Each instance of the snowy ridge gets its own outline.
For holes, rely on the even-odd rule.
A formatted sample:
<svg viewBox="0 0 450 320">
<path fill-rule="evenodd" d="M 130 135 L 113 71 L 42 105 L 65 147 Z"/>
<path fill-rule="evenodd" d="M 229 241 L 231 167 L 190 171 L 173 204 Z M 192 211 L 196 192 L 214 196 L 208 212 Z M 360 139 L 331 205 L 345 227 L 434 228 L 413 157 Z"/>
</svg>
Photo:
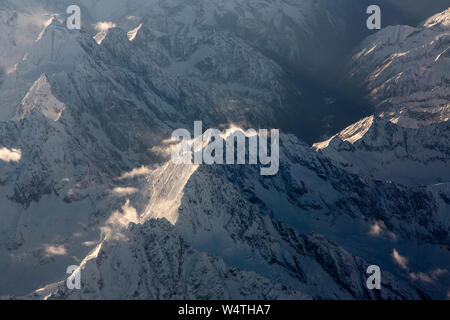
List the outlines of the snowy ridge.
<svg viewBox="0 0 450 320">
<path fill-rule="evenodd" d="M 307 43 L 317 48 L 316 52 L 320 52 L 322 47 L 314 35 L 314 30 L 320 30 L 324 33 L 328 32 L 335 34 L 344 31 L 340 17 L 330 13 L 334 8 L 338 8 L 341 1 L 331 4 L 324 1 L 276 1 L 254 0 L 244 2 L 236 0 L 227 1 L 213 0 L 168 1 L 158 0 L 129 0 L 112 3 L 104 0 L 93 3 L 88 0 L 80 1 L 92 16 L 116 23 L 120 27 L 129 30 L 136 28 L 141 23 L 147 24 L 160 35 L 165 35 L 173 39 L 177 37 L 188 39 L 201 38 L 204 31 L 213 29 L 230 33 L 235 37 L 245 38 L 254 46 L 284 57 L 296 64 L 317 60 L 321 61 L 318 54 L 312 55 L 302 44 Z M 320 26 L 316 21 L 321 21 Z"/>
<path fill-rule="evenodd" d="M 29 114 L 35 111 L 39 111 L 47 117 L 55 121 L 59 120 L 60 117 L 65 108 L 64 104 L 51 95 L 51 87 L 45 74 L 43 74 L 33 85 L 21 103 L 22 108 L 19 108 L 18 113 L 18 117 L 23 119 L 25 115 Z"/>
<path fill-rule="evenodd" d="M 345 169 L 356 174 L 367 176 L 381 180 L 387 180 L 408 185 L 425 185 L 450 182 L 450 170 L 448 164 L 450 160 L 450 126 L 450 121 L 433 124 L 418 129 L 410 128 L 405 128 L 384 119 L 373 116 L 362 120 L 339 133 L 325 142 L 315 144 L 312 148 L 336 161 Z"/>
<path fill-rule="evenodd" d="M 79 43 L 83 37 L 88 36 L 77 32 L 73 33 L 68 30 L 55 18 L 52 18 L 47 23 L 36 42 L 34 42 L 29 51 L 11 72 L 6 75 L 0 94 L 0 102 L 3 104 L 0 112 L 0 120 L 6 120 L 11 119 L 17 111 L 17 106 L 32 87 L 38 91 L 43 88 L 39 87 L 46 78 L 41 78 L 41 84 L 37 82 L 43 74 L 47 74 L 47 80 L 50 75 L 57 73 L 69 72 L 75 68 L 79 63 L 87 58 Z M 39 94 L 35 91 L 34 98 Z M 32 86 L 36 81 L 36 86 Z M 32 101 L 27 101 L 32 104 Z"/>
<path fill-rule="evenodd" d="M 369 37 L 363 42 L 354 57 L 350 73 L 350 78 L 367 84 L 371 98 L 378 107 L 378 112 L 387 119 L 402 126 L 416 128 L 428 124 L 449 120 L 449 102 L 448 71 L 450 67 L 449 48 L 450 40 L 450 28 L 448 22 L 450 8 L 432 17 L 419 27 L 399 26 L 389 26 Z"/>
<path fill-rule="evenodd" d="M 159 119 L 188 123 L 202 111 L 210 112 L 210 119 L 205 118 L 205 122 L 216 123 L 226 122 L 226 118 L 207 110 L 215 103 L 208 97 L 211 92 L 187 81 L 177 79 L 165 72 L 142 50 L 129 48 L 138 45 L 137 41 L 130 42 L 125 32 L 119 29 L 109 29 L 100 46 L 85 32 L 70 32 L 54 18 L 47 24 L 26 56 L 17 66 L 13 74 L 9 74 L 1 88 L 4 121 L 0 123 L 2 152 L 17 150 L 21 156 L 19 161 L 0 162 L 2 209 L 1 265 L 7 276 L 1 279 L 2 294 L 11 293 L 20 295 L 64 277 L 65 266 L 76 263 L 89 253 L 90 249 L 111 225 L 119 223 L 112 218 L 124 210 L 122 200 L 126 195 L 131 196 L 135 189 L 123 186 L 118 178 L 135 167 L 158 161 L 157 155 L 147 152 L 169 136 L 169 126 Z M 144 203 L 140 209 L 150 208 L 154 211 L 164 208 L 154 203 Z M 23 272 L 28 279 L 17 287 L 18 279 L 23 279 Z M 181 116 L 191 106 L 191 115 Z M 247 49 L 246 55 L 254 54 Z"/>
<path fill-rule="evenodd" d="M 123 235 L 125 239 L 118 240 L 112 239 L 103 243 L 96 259 L 91 260 L 80 270 L 84 276 L 83 283 L 83 290 L 76 292 L 67 290 L 64 283 L 53 289 L 46 299 L 309 299 L 306 295 L 293 291 L 251 272 L 247 272 L 226 266 L 223 261 L 207 254 L 198 252 L 191 248 L 176 232 L 166 220 L 151 220 L 141 225 L 132 225 Z M 42 296 L 42 292 L 37 291 L 32 297 Z"/>
<path fill-rule="evenodd" d="M 428 28 L 441 29 L 448 29 L 450 26 L 450 10 L 446 10 L 433 16 L 425 21 L 423 25 Z"/>
<path fill-rule="evenodd" d="M 187 243 L 197 250 L 219 256 L 228 264 L 246 270 L 251 270 L 288 287 L 292 286 L 315 298 L 345 297 L 350 298 L 389 298 L 385 296 L 378 297 L 365 290 L 360 272 L 368 265 L 361 258 L 353 257 L 340 247 L 329 242 L 318 234 L 305 236 L 299 234 L 285 224 L 299 230 L 319 230 L 327 233 L 346 246 L 351 244 L 343 240 L 349 232 L 359 234 L 358 242 L 364 247 L 372 247 L 376 251 L 365 254 L 372 259 L 379 246 L 384 247 L 386 257 L 380 259 L 389 259 L 394 247 L 408 246 L 411 233 L 423 240 L 425 230 L 416 228 L 412 233 L 410 219 L 404 215 L 405 211 L 429 217 L 433 210 L 433 196 L 426 190 L 408 191 L 399 187 L 386 185 L 384 189 L 385 195 L 376 200 L 384 203 L 378 210 L 384 212 L 383 229 L 378 236 L 371 236 L 370 231 L 381 219 L 369 216 L 373 209 L 363 210 L 363 206 L 369 204 L 371 200 L 350 196 L 354 192 L 375 188 L 369 185 L 361 188 L 357 178 L 349 176 L 347 181 L 341 177 L 346 174 L 309 150 L 294 138 L 284 137 L 283 150 L 299 150 L 293 153 L 285 154 L 283 158 L 292 160 L 283 165 L 282 181 L 259 181 L 252 178 L 259 175 L 257 168 L 229 169 L 225 167 L 210 168 L 201 166 L 194 172 L 187 166 L 183 168 L 190 177 L 183 191 L 181 201 L 177 209 L 178 218 L 173 223 L 175 228 Z M 178 166 L 166 165 L 153 174 L 147 171 L 145 183 L 154 187 L 140 187 L 144 194 L 132 196 L 134 207 L 146 209 L 139 203 L 143 200 L 152 203 L 164 203 L 166 193 L 156 194 L 151 190 L 162 183 L 171 191 L 183 175 Z M 392 217 L 399 198 L 403 199 L 405 206 L 415 206 L 413 198 L 419 195 L 432 206 L 425 210 L 411 207 L 399 209 L 397 217 Z M 438 229 L 448 227 L 448 220 L 445 216 L 428 219 L 428 228 L 436 229 L 430 239 L 436 239 L 437 233 L 446 234 Z M 327 248 L 345 256 L 331 262 L 324 257 L 325 251 L 316 252 L 319 247 Z M 394 289 L 384 292 L 393 298 L 410 297 L 411 289 Z M 323 181 L 324 187 L 318 188 L 314 185 L 321 182 L 323 171 L 335 172 L 335 176 L 329 176 L 330 182 Z M 287 192 L 282 189 L 288 186 L 298 185 L 298 191 Z M 346 270 L 349 274 L 335 275 L 335 268 Z M 353 232 L 344 226 L 353 220 Z M 141 215 L 141 224 L 152 217 Z M 385 238 L 384 234 L 396 234 L 395 241 L 389 236 Z M 325 191 L 320 195 L 313 194 L 316 189 Z M 394 285 L 390 279 L 385 287 Z M 350 246 L 352 252 L 361 250 Z M 275 195 L 270 197 L 265 189 Z M 443 243 L 447 243 L 449 239 L 442 238 Z M 402 291 L 401 297 L 397 296 L 398 290 Z M 376 247 L 371 241 L 380 242 Z M 347 189 L 354 185 L 354 191 Z M 400 272 L 394 266 L 392 271 Z M 331 221 L 335 226 L 330 230 Z M 372 222 L 364 221 L 369 217 Z M 409 278 L 408 273 L 402 276 Z"/>
<path fill-rule="evenodd" d="M 166 220 L 150 220 L 142 225 L 132 225 L 125 233 L 126 241 L 111 240 L 103 244 L 96 260 L 91 260 L 81 269 L 85 277 L 83 290 L 76 292 L 67 290 L 64 283 L 38 291 L 30 297 L 42 297 L 44 292 L 47 299 L 237 299 L 311 299 L 308 295 L 299 293 L 280 284 L 276 284 L 252 272 L 247 272 L 228 267 L 220 260 L 204 253 L 200 253 L 188 246 Z M 364 279 L 360 279 L 359 271 L 363 271 L 365 263 L 355 258 L 318 235 L 312 235 L 300 240 L 297 250 L 311 256 L 318 251 L 324 259 L 319 261 L 325 268 L 341 268 L 343 263 L 348 264 L 339 276 L 350 280 L 340 283 L 342 287 L 351 292 L 355 297 L 366 298 L 408 298 L 419 299 L 422 293 L 399 287 L 390 275 L 386 275 L 387 295 L 380 297 L 372 296 L 369 291 L 361 290 Z M 111 269 L 114 264 L 120 267 L 111 276 Z"/>
<path fill-rule="evenodd" d="M 408 185 L 430 185 L 449 182 L 450 177 L 448 145 L 449 137 L 450 92 L 448 83 L 450 31 L 448 21 L 450 14 L 450 8 L 430 18 L 418 27 L 400 26 L 387 27 L 364 40 L 353 59 L 349 77 L 367 85 L 370 97 L 376 105 L 375 115 L 361 120 L 345 129 L 328 140 L 314 145 L 313 149 L 335 160 L 340 166 L 353 173 L 386 181 L 392 181 Z"/>
</svg>

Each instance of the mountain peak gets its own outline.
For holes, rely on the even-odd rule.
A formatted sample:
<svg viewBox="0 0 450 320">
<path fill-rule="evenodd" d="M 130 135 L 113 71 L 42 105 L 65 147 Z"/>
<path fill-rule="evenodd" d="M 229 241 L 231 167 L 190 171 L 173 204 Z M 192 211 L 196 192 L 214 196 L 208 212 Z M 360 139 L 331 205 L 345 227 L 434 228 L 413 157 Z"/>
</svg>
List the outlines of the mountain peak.
<svg viewBox="0 0 450 320">
<path fill-rule="evenodd" d="M 62 113 L 66 106 L 61 102 L 52 94 L 51 89 L 51 85 L 45 73 L 37 79 L 27 94 L 24 98 L 21 103 L 17 114 L 20 119 L 31 113 L 35 111 L 39 111 L 45 116 L 55 121 L 59 120 Z"/>
<path fill-rule="evenodd" d="M 426 20 L 423 25 L 424 26 L 428 28 L 437 28 L 446 29 L 450 27 L 450 7 L 444 11 L 437 14 Z"/>
<path fill-rule="evenodd" d="M 385 122 L 374 116 L 369 116 L 348 127 L 336 135 L 332 137 L 328 140 L 323 142 L 317 143 L 313 145 L 313 149 L 317 151 L 327 148 L 330 144 L 335 143 L 340 143 L 341 141 L 345 141 L 353 144 L 357 141 L 361 140 L 373 126 L 375 122 L 380 121 Z"/>
</svg>

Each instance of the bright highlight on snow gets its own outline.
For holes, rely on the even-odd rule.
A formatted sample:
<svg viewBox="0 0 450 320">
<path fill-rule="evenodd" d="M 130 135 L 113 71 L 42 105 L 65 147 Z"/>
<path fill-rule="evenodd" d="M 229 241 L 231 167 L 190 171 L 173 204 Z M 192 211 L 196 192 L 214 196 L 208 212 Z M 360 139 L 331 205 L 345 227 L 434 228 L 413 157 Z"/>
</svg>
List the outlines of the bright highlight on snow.
<svg viewBox="0 0 450 320">
<path fill-rule="evenodd" d="M 7 162 L 19 162 L 21 158 L 22 152 L 21 154 L 21 150 L 17 149 L 9 149 L 4 147 L 0 149 L 0 160 Z"/>
</svg>

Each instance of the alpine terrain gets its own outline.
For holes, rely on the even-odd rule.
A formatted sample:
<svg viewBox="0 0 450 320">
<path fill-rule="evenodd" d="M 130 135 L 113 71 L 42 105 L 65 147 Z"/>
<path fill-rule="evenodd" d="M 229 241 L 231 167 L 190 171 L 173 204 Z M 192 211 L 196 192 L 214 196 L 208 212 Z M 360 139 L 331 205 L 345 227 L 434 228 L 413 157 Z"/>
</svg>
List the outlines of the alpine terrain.
<svg viewBox="0 0 450 320">
<path fill-rule="evenodd" d="M 9 299 L 440 299 L 450 298 L 450 7 L 413 26 L 399 25 L 385 26 L 377 32 L 354 31 L 356 11 L 361 13 L 361 28 L 365 27 L 365 1 L 217 0 L 80 0 L 82 30 L 69 30 L 66 25 L 68 1 L 0 0 L 0 257 L 0 298 Z M 278 174 L 261 176 L 259 164 L 231 165 L 175 164 L 171 159 L 173 131 L 182 127 L 192 132 L 194 121 L 201 121 L 205 129 L 244 131 L 250 128 L 280 128 Z M 370 290 L 366 283 L 370 264 L 382 268 L 381 290 Z M 70 290 L 66 284 L 68 267 L 75 265 L 81 278 L 81 290 Z M 233 138 L 224 133 L 222 143 Z"/>
</svg>

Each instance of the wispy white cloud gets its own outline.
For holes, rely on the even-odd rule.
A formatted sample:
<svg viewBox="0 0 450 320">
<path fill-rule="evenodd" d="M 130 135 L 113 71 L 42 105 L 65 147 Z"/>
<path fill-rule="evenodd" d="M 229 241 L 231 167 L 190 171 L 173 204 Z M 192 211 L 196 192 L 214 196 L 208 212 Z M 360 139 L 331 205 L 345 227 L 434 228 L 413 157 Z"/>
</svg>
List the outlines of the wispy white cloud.
<svg viewBox="0 0 450 320">
<path fill-rule="evenodd" d="M 428 273 L 425 273 L 421 272 L 417 273 L 411 272 L 409 275 L 411 279 L 416 281 L 417 280 L 428 283 L 434 283 L 439 280 L 439 278 L 448 272 L 448 271 L 449 270 L 445 269 L 438 268 Z"/>
<path fill-rule="evenodd" d="M 67 253 L 67 251 L 64 245 L 49 245 L 45 247 L 45 252 L 47 257 L 66 255 Z"/>
<path fill-rule="evenodd" d="M 397 237 L 393 232 L 389 231 L 387 227 L 383 221 L 375 221 L 371 226 L 369 232 L 368 232 L 370 236 L 375 237 L 383 237 L 388 236 L 392 241 L 396 241 Z"/>
<path fill-rule="evenodd" d="M 392 254 L 392 256 L 395 262 L 402 268 L 406 270 L 408 269 L 408 259 L 405 257 L 400 255 L 398 251 L 394 248 Z"/>
<path fill-rule="evenodd" d="M 119 196 L 124 196 L 133 194 L 138 192 L 138 189 L 130 187 L 116 187 L 118 188 L 114 188 L 112 192 L 116 195 Z"/>
<path fill-rule="evenodd" d="M 141 166 L 143 167 L 133 169 L 133 170 L 129 172 L 124 174 L 120 177 L 118 179 L 120 180 L 133 178 L 150 174 L 152 171 L 148 168 L 144 166 Z"/>
<path fill-rule="evenodd" d="M 89 247 L 93 246 L 97 244 L 97 241 L 86 241 L 82 243 L 83 245 Z"/>
<path fill-rule="evenodd" d="M 136 209 L 130 205 L 130 200 L 127 199 L 126 203 L 122 207 L 120 211 L 119 210 L 112 213 L 112 214 L 108 219 L 105 224 L 101 229 L 102 233 L 105 238 L 122 239 L 126 238 L 121 231 L 126 228 L 127 228 L 130 223 L 139 223 L 139 218 Z"/>
<path fill-rule="evenodd" d="M 381 234 L 382 230 L 383 226 L 384 228 L 384 223 L 382 222 L 376 221 L 371 227 L 369 233 L 369 235 L 374 236 L 379 236 Z"/>
</svg>

